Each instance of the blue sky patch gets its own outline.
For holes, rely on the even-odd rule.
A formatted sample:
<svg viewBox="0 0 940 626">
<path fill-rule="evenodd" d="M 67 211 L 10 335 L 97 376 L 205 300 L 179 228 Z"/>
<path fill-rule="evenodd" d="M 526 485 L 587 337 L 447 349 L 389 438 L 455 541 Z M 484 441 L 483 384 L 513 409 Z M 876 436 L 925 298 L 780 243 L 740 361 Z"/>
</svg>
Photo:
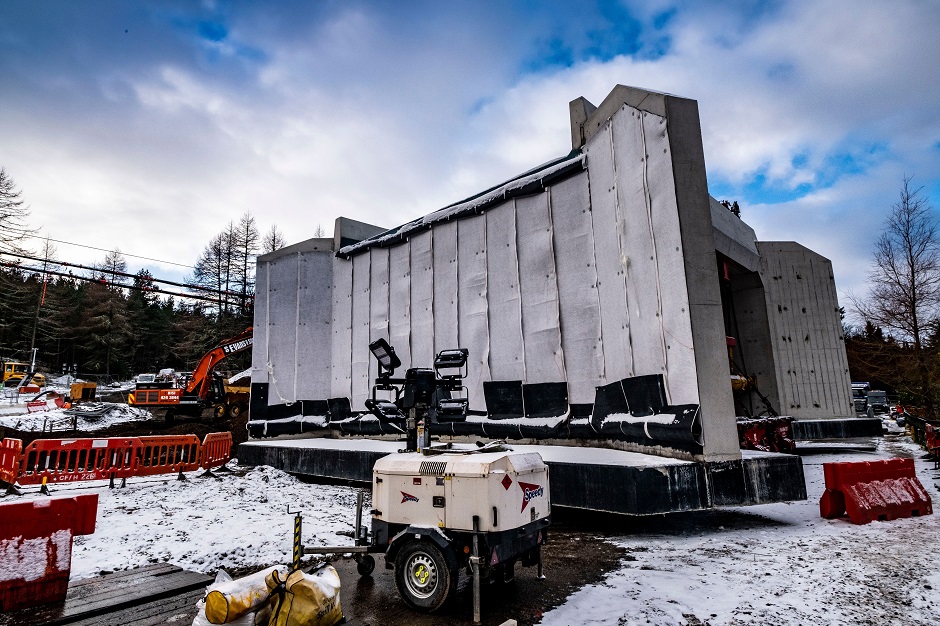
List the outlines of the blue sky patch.
<svg viewBox="0 0 940 626">
<path fill-rule="evenodd" d="M 676 10 L 664 11 L 653 18 L 651 27 L 645 28 L 643 23 L 632 15 L 628 7 L 616 2 L 600 2 L 595 6 L 575 4 L 558 11 L 549 24 L 548 30 L 524 64 L 524 72 L 539 72 L 548 69 L 570 67 L 581 62 L 592 61 L 606 62 L 616 57 L 624 55 L 647 59 L 655 59 L 663 56 L 670 50 L 671 38 L 662 31 L 672 20 Z"/>
<path fill-rule="evenodd" d="M 198 32 L 201 38 L 216 42 L 224 41 L 228 33 L 224 25 L 218 22 L 203 21 L 198 24 Z"/>
</svg>

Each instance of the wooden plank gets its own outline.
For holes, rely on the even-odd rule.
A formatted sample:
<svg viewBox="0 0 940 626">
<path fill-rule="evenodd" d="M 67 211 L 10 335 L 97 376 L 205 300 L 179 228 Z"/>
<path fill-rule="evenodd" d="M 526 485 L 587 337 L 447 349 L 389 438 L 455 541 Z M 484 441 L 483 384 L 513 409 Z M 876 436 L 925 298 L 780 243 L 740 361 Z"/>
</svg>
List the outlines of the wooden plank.
<svg viewBox="0 0 940 626">
<path fill-rule="evenodd" d="M 191 624 L 196 614 L 196 603 L 205 595 L 202 589 L 183 593 L 172 597 L 155 601 L 105 614 L 87 618 L 72 622 L 71 626 L 101 626 L 105 625 L 124 626 L 157 626 L 166 624 L 185 625 Z"/>
<path fill-rule="evenodd" d="M 59 618 L 47 623 L 52 624 L 65 624 L 87 615 L 110 611 L 127 606 L 133 606 L 149 600 L 170 597 L 178 593 L 203 588 L 212 582 L 213 578 L 189 572 L 180 571 L 165 575 L 157 579 L 143 581 L 140 586 L 130 586 L 104 591 L 103 593 L 83 598 L 76 602 L 71 602 L 67 596 L 64 608 Z"/>
<path fill-rule="evenodd" d="M 77 588 L 69 588 L 63 609 L 63 615 L 70 610 L 78 610 L 85 604 L 98 604 L 127 596 L 137 597 L 146 596 L 149 589 L 158 592 L 162 590 L 175 588 L 176 584 L 182 580 L 184 584 L 189 581 L 191 577 L 201 575 L 184 572 L 178 568 L 171 571 L 163 572 L 158 575 L 143 575 L 135 579 L 126 577 L 113 583 L 106 578 L 98 581 L 97 585 L 87 585 Z"/>
<path fill-rule="evenodd" d="M 97 576 L 69 582 L 69 588 L 70 592 L 74 588 L 80 588 L 84 586 L 93 586 L 106 582 L 113 584 L 121 579 L 130 577 L 137 578 L 143 575 L 159 575 L 166 572 L 179 571 L 179 567 L 166 563 L 156 563 L 121 571 L 117 571 Z"/>
<path fill-rule="evenodd" d="M 177 567 L 159 564 L 125 572 L 121 576 L 109 575 L 78 581 L 70 588 L 63 604 L 32 610 L 28 616 L 24 614 L 18 623 L 51 626 L 74 623 L 81 620 L 92 620 L 88 623 L 110 623 L 110 618 L 101 617 L 127 608 L 136 613 L 137 608 L 150 602 L 166 605 L 166 599 L 194 592 L 198 599 L 214 577 L 183 570 Z"/>
</svg>

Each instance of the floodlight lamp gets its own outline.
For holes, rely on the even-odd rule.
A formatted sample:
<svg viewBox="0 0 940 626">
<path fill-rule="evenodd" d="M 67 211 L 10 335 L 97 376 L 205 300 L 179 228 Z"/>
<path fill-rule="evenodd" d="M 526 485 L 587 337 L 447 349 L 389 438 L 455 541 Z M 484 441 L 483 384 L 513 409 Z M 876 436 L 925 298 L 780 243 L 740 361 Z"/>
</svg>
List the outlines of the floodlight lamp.
<svg viewBox="0 0 940 626">
<path fill-rule="evenodd" d="M 389 373 L 393 372 L 396 368 L 401 366 L 401 362 L 395 353 L 394 349 L 383 337 L 369 344 L 369 349 L 378 362 L 381 369 Z"/>
<path fill-rule="evenodd" d="M 462 368 L 466 365 L 469 353 L 468 349 L 464 348 L 444 350 L 439 353 L 435 359 L 433 367 L 437 370 L 441 369 Z"/>
</svg>

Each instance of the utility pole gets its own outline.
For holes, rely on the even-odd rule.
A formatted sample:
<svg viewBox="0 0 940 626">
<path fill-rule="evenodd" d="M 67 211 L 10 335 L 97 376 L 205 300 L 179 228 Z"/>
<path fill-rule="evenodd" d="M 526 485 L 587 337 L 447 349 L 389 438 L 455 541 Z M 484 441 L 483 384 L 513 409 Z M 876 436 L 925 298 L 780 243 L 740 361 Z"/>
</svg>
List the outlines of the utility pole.
<svg viewBox="0 0 940 626">
<path fill-rule="evenodd" d="M 35 369 L 36 339 L 40 310 L 44 303 L 48 276 L 46 272 L 48 265 L 51 250 L 51 246 L 48 236 L 44 246 L 43 254 L 44 258 L 42 268 L 42 288 L 38 299 L 37 304 L 32 331 L 30 350 L 33 356 L 33 372 Z"/>
</svg>

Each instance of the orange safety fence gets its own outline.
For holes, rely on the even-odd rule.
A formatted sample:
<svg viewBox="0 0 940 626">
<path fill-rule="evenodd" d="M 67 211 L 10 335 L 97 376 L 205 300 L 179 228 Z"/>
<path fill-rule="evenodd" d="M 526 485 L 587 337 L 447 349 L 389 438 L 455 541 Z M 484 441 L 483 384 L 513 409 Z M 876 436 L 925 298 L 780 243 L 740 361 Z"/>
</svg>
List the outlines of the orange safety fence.
<svg viewBox="0 0 940 626">
<path fill-rule="evenodd" d="M 19 466 L 22 453 L 22 441 L 18 439 L 5 438 L 0 443 L 0 481 L 11 484 L 15 482 L 19 473 Z"/>
<path fill-rule="evenodd" d="M 134 450 L 141 445 L 138 438 L 111 438 L 109 439 L 75 439 L 69 440 L 47 439 L 35 440 L 26 447 L 23 453 L 17 482 L 24 485 L 42 483 L 44 478 L 50 483 L 55 483 L 114 478 L 125 478 L 133 475 Z"/>
<path fill-rule="evenodd" d="M 230 458 L 233 438 L 231 432 L 208 433 L 202 442 L 200 465 L 207 470 L 219 467 L 227 463 Z"/>
<path fill-rule="evenodd" d="M 140 438 L 141 445 L 136 454 L 135 475 L 151 475 L 184 471 L 192 471 L 199 468 L 199 458 L 200 444 L 198 438 L 194 435 L 185 435 L 181 436 L 156 436 Z"/>
<path fill-rule="evenodd" d="M 32 484 L 66 482 L 130 477 L 182 472 L 224 465 L 230 458 L 232 436 L 230 432 L 208 434 L 202 446 L 195 435 L 169 436 L 149 436 L 134 438 L 82 439 L 61 440 L 48 439 L 36 440 L 23 449 L 21 440 L 7 438 L 0 441 L 0 480 L 7 483 Z"/>
</svg>

